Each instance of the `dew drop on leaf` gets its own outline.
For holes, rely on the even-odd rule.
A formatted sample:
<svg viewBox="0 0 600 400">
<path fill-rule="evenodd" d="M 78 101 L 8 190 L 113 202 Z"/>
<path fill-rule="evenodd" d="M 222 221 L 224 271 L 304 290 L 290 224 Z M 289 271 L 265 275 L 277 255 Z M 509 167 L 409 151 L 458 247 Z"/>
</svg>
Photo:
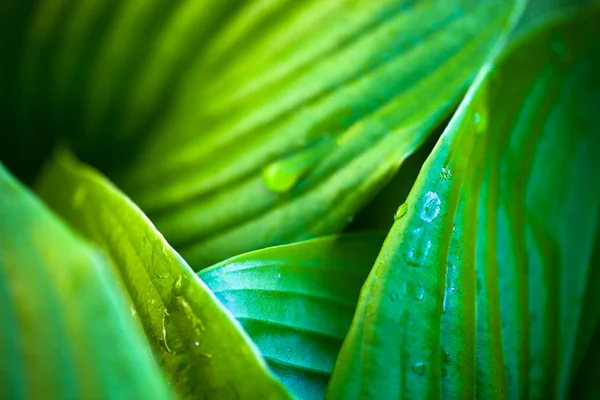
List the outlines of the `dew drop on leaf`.
<svg viewBox="0 0 600 400">
<path fill-rule="evenodd" d="M 179 275 L 173 285 L 173 295 L 178 296 L 184 295 L 183 294 L 183 276 L 181 275 Z"/>
<path fill-rule="evenodd" d="M 398 220 L 404 216 L 407 212 L 407 203 L 403 203 L 397 210 L 395 214 L 394 215 L 394 220 Z"/>
<path fill-rule="evenodd" d="M 174 352 L 169 345 L 168 340 L 167 326 L 170 324 L 170 316 L 166 309 L 163 315 L 162 323 L 161 338 L 161 342 L 166 351 L 170 353 L 174 353 Z"/>
<path fill-rule="evenodd" d="M 426 367 L 424 363 L 422 362 L 417 362 L 412 365 L 412 371 L 419 376 L 424 376 L 426 371 Z"/>
<path fill-rule="evenodd" d="M 439 215 L 441 202 L 438 195 L 435 193 L 430 191 L 426 193 L 422 211 L 421 214 L 421 219 L 427 222 L 431 222 Z"/>
<path fill-rule="evenodd" d="M 442 169 L 440 175 L 443 180 L 450 180 L 452 177 L 452 173 L 450 169 L 445 167 L 443 168 Z"/>
<path fill-rule="evenodd" d="M 420 267 L 423 265 L 426 258 L 432 245 L 432 241 L 428 239 L 423 242 L 422 240 L 419 240 L 422 233 L 422 229 L 417 227 L 411 234 L 410 241 L 414 242 L 414 246 L 405 253 L 405 259 L 408 265 L 414 267 Z"/>
<path fill-rule="evenodd" d="M 289 191 L 294 188 L 301 178 L 309 172 L 321 161 L 322 157 L 326 155 L 326 151 L 331 148 L 331 141 L 326 140 L 318 144 L 301 150 L 296 153 L 278 160 L 266 166 L 262 172 L 262 179 L 268 189 L 276 193 L 284 193 Z"/>
<path fill-rule="evenodd" d="M 412 282 L 407 282 L 404 286 L 404 290 L 407 295 L 418 301 L 422 301 L 424 299 L 425 295 L 425 291 L 423 287 L 423 286 L 418 283 Z"/>
</svg>

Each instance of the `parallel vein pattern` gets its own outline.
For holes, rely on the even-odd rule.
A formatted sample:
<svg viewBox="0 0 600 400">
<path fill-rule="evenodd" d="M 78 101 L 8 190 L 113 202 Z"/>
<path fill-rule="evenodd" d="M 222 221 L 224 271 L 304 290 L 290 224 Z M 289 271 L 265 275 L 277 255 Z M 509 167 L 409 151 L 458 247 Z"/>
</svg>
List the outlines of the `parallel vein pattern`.
<svg viewBox="0 0 600 400">
<path fill-rule="evenodd" d="M 199 276 L 213 291 L 217 297 L 239 321 L 260 350 L 272 370 L 301 399 L 322 399 L 338 353 L 349 327 L 361 287 L 380 248 L 383 239 L 381 235 L 361 234 L 318 239 L 294 244 L 268 248 L 232 258 L 200 272 Z"/>
<path fill-rule="evenodd" d="M 396 220 L 362 292 L 354 320 L 336 363 L 326 398 L 334 399 L 375 398 L 398 399 L 427 398 L 487 398 L 532 399 L 565 398 L 600 318 L 600 299 L 595 290 L 599 269 L 594 257 L 600 233 L 600 186 L 595 184 L 600 173 L 600 140 L 596 122 L 600 88 L 600 29 L 597 24 L 600 8 L 596 5 L 552 21 L 516 42 L 493 67 L 489 65 L 483 70 L 429 158 L 405 204 L 399 210 Z"/>
</svg>

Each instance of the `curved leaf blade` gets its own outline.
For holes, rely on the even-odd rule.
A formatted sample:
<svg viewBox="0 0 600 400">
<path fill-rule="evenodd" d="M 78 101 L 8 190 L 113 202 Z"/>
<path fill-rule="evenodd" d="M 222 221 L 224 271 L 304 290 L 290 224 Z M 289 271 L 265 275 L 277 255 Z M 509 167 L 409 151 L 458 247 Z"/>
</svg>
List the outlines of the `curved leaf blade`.
<svg viewBox="0 0 600 400">
<path fill-rule="evenodd" d="M 239 321 L 257 345 L 271 368 L 300 399 L 322 399 L 338 353 L 351 322 L 361 288 L 369 272 L 383 241 L 383 235 L 371 234 L 356 234 L 323 238 L 259 250 L 232 258 L 204 270 L 198 274 L 219 299 Z"/>
<path fill-rule="evenodd" d="M 482 72 L 422 170 L 407 202 L 407 212 L 396 222 L 363 289 L 353 324 L 339 356 L 328 393 L 328 398 L 422 398 L 430 397 L 533 398 L 564 398 L 581 354 L 587 347 L 598 318 L 599 303 L 589 284 L 599 272 L 592 260 L 600 218 L 600 188 L 593 183 L 600 172 L 597 154 L 600 144 L 595 121 L 600 91 L 600 80 L 595 72 L 600 68 L 600 30 L 597 23 L 600 11 L 597 5 L 554 21 L 514 44 L 493 69 L 489 64 Z M 394 292 L 403 290 L 404 295 L 394 300 Z M 415 297 L 414 285 L 422 288 Z"/>
<path fill-rule="evenodd" d="M 0 334 L 0 397 L 14 399 L 55 397 L 66 398 L 173 399 L 171 391 L 155 361 L 139 328 L 128 315 L 126 302 L 114 280 L 110 266 L 103 254 L 80 238 L 5 170 L 0 163 L 0 278 L 0 316 L 3 325 Z"/>
<path fill-rule="evenodd" d="M 159 124 L 130 172 L 117 180 L 196 270 L 231 256 L 262 247 L 296 241 L 341 230 L 349 220 L 395 172 L 401 162 L 415 150 L 452 107 L 498 41 L 503 38 L 521 9 L 522 1 L 471 1 L 445 1 L 321 2 L 309 2 L 293 10 L 254 43 L 239 39 L 239 45 L 256 46 L 257 52 L 244 53 L 231 61 L 231 73 L 218 74 L 214 84 L 207 84 L 201 67 L 185 79 L 170 114 Z M 285 48 L 280 59 L 268 56 L 289 34 L 300 42 L 297 52 Z M 320 24 L 307 25 L 308 18 L 331 6 L 341 12 L 326 15 Z M 343 27 L 349 33 L 330 37 L 323 34 Z"/>
<path fill-rule="evenodd" d="M 112 184 L 97 172 L 63 153 L 58 155 L 42 174 L 37 186 L 38 191 L 43 199 L 89 238 L 103 247 L 109 255 L 125 289 L 130 294 L 132 313 L 141 323 L 172 385 L 182 397 L 251 398 L 283 399 L 290 397 L 279 382 L 271 375 L 257 350 L 238 324 L 185 262 L 168 244 L 140 210 Z"/>
</svg>

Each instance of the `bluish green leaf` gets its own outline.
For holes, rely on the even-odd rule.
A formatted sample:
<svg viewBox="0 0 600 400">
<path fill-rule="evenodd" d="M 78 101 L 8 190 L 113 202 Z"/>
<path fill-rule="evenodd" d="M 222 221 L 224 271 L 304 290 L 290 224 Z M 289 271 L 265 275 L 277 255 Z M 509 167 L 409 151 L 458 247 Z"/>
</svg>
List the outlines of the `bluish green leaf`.
<svg viewBox="0 0 600 400">
<path fill-rule="evenodd" d="M 171 384 L 183 398 L 244 398 L 285 399 L 290 397 L 277 379 L 272 376 L 258 351 L 238 324 L 185 262 L 171 247 L 140 210 L 124 195 L 99 173 L 73 159 L 70 155 L 60 153 L 46 168 L 37 185 L 38 192 L 45 201 L 86 236 L 104 248 L 112 260 L 124 290 L 128 293 L 131 301 L 131 313 L 142 325 Z"/>
<path fill-rule="evenodd" d="M 60 398 L 162 399 L 173 399 L 171 391 L 151 354 L 150 349 L 139 327 L 130 317 L 126 301 L 120 291 L 107 259 L 100 251 L 80 238 L 5 170 L 0 163 L 0 318 L 2 325 L 0 332 L 0 397 L 9 399 Z"/>
<path fill-rule="evenodd" d="M 550 22 L 515 43 L 495 66 L 487 65 L 455 115 L 423 169 L 393 227 L 363 289 L 354 321 L 336 364 L 327 398 L 377 398 L 564 398 L 598 320 L 600 301 L 594 290 L 599 268 L 591 261 L 600 221 L 600 186 L 596 184 L 600 171 L 600 139 L 596 122 L 600 101 L 600 24 L 600 7 L 594 5 Z"/>
<path fill-rule="evenodd" d="M 383 241 L 383 235 L 371 234 L 356 234 L 323 238 L 260 250 L 231 258 L 201 272 L 199 276 L 238 320 L 254 341 L 272 369 L 300 399 L 322 399 L 338 353 L 350 325 L 357 303 L 359 292 L 371 268 Z"/>
</svg>

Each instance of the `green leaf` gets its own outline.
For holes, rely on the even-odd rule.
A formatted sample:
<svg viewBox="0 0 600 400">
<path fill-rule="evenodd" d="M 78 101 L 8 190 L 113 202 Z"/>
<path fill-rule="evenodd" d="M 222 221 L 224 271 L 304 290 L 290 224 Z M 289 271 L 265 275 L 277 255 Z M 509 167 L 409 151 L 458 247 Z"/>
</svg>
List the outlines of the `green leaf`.
<svg viewBox="0 0 600 400">
<path fill-rule="evenodd" d="M 600 25 L 600 8 L 596 5 L 562 17 L 516 42 L 495 66 L 486 65 L 430 156 L 389 235 L 363 289 L 355 317 L 335 367 L 327 398 L 561 398 L 565 398 L 576 367 L 585 351 L 598 320 L 600 300 L 595 293 L 599 265 L 591 260 L 600 224 L 600 187 L 596 184 L 600 171 L 600 139 L 596 122 L 600 96 Z"/>
<path fill-rule="evenodd" d="M 86 236 L 103 247 L 109 255 L 131 300 L 131 313 L 142 325 L 171 384 L 183 398 L 250 398 L 283 399 L 290 398 L 283 387 L 271 374 L 257 350 L 238 324 L 185 262 L 169 245 L 141 211 L 126 197 L 99 173 L 75 160 L 67 154 L 59 154 L 45 170 L 37 185 L 41 197 Z"/>
<path fill-rule="evenodd" d="M 173 101 L 167 113 L 154 107 L 155 97 L 142 95 L 124 106 L 122 125 L 117 126 L 126 136 L 145 125 L 150 138 L 128 172 L 114 178 L 155 223 L 157 227 L 196 270 L 236 254 L 263 247 L 310 238 L 341 230 L 362 206 L 392 177 L 403 160 L 416 150 L 430 131 L 448 114 L 491 51 L 503 39 L 522 9 L 523 1 L 436 0 L 419 2 L 404 0 L 367 1 L 341 0 L 273 3 L 271 7 L 262 2 L 250 2 L 210 42 L 207 48 L 188 61 L 195 64 L 171 89 Z M 158 114 L 150 126 L 142 121 Z M 149 107 L 144 111 L 138 107 L 141 99 Z"/>
<path fill-rule="evenodd" d="M 355 234 L 316 239 L 294 244 L 269 248 L 237 256 L 202 271 L 199 276 L 238 320 L 254 341 L 271 368 L 300 399 L 322 399 L 337 356 L 352 319 L 360 290 L 371 268 L 383 241 L 383 235 L 371 234 Z"/>
<path fill-rule="evenodd" d="M 99 398 L 124 399 L 169 399 L 173 397 L 167 383 L 153 359 L 149 348 L 139 328 L 129 316 L 125 300 L 115 282 L 110 266 L 103 254 L 81 239 L 6 171 L 0 163 L 0 318 L 2 325 L 0 332 L 0 397 L 14 399 L 37 398 Z"/>
</svg>

